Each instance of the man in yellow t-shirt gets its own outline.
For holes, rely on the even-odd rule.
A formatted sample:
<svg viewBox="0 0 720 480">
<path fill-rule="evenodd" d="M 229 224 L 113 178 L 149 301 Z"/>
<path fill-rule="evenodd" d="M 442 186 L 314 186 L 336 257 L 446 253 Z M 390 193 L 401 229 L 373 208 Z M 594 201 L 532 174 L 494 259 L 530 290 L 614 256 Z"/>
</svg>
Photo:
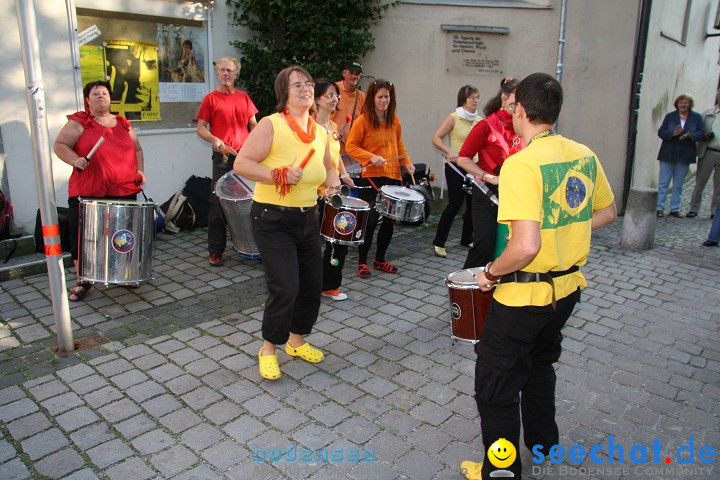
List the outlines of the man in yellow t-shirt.
<svg viewBox="0 0 720 480">
<path fill-rule="evenodd" d="M 559 115 L 563 98 L 562 87 L 552 76 L 536 72 L 523 80 L 517 88 L 515 106 L 511 105 L 514 129 L 524 140 L 526 148 L 507 159 L 500 175 L 500 199 L 498 221 L 509 225 L 510 237 L 507 247 L 497 260 L 488 264 L 484 273 L 478 275 L 478 282 L 482 291 L 495 290 L 485 321 L 483 338 L 475 346 L 477 357 L 475 373 L 476 401 L 481 419 L 482 438 L 486 452 L 499 439 L 505 439 L 519 450 L 521 410 L 525 445 L 537 455 L 546 456 L 551 446 L 559 442 L 559 434 L 555 419 L 555 374 L 553 365 L 560 357 L 562 336 L 560 332 L 570 316 L 586 282 L 578 268 L 586 263 L 592 231 L 615 220 L 617 214 L 612 192 L 601 165 L 592 151 L 585 146 L 555 134 L 552 127 Z M 487 479 L 498 468 L 490 462 L 467 462 L 461 464 L 462 473 L 469 479 Z M 502 466 L 521 478 L 521 462 L 518 454 L 511 464 Z"/>
</svg>

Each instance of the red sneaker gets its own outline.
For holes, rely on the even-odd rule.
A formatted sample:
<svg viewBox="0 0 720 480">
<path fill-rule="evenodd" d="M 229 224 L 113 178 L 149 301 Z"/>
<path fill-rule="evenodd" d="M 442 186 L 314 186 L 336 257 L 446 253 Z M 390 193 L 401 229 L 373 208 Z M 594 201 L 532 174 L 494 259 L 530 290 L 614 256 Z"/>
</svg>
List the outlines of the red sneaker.
<svg viewBox="0 0 720 480">
<path fill-rule="evenodd" d="M 221 254 L 217 252 L 210 252 L 209 255 L 209 262 L 211 266 L 221 266 L 223 265 L 223 261 L 222 254 Z"/>
</svg>

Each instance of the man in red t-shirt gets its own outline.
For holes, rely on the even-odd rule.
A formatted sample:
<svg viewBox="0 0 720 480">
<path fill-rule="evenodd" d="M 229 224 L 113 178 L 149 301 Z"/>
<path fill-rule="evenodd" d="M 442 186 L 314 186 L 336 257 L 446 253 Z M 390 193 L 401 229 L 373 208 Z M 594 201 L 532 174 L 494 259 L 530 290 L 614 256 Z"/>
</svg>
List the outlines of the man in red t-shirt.
<svg viewBox="0 0 720 480">
<path fill-rule="evenodd" d="M 208 240 L 209 262 L 211 266 L 221 266 L 223 262 L 222 256 L 226 246 L 226 227 L 219 201 L 214 193 L 215 183 L 226 173 L 232 170 L 235 157 L 251 130 L 257 125 L 255 114 L 259 111 L 246 93 L 235 88 L 235 84 L 240 72 L 240 62 L 232 57 L 223 57 L 214 63 L 219 86 L 204 97 L 198 115 L 197 134 L 212 145 L 213 151 L 212 185 L 209 201 L 208 226 Z"/>
</svg>

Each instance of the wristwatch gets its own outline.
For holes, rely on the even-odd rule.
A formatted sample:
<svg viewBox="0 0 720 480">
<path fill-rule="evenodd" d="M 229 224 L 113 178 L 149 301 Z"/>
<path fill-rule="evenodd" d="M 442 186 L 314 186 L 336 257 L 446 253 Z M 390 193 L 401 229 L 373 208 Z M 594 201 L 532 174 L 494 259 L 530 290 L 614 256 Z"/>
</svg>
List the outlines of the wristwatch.
<svg viewBox="0 0 720 480">
<path fill-rule="evenodd" d="M 489 280 L 493 282 L 496 282 L 500 280 L 502 276 L 496 276 L 492 274 L 491 275 L 490 268 L 493 263 L 491 260 L 486 266 L 484 271 L 485 277 Z"/>
</svg>

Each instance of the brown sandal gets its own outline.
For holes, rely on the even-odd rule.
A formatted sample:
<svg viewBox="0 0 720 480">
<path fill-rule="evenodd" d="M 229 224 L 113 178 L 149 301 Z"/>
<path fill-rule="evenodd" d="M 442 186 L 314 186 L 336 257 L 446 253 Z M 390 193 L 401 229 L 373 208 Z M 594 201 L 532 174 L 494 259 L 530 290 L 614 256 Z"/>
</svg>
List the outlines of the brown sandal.
<svg viewBox="0 0 720 480">
<path fill-rule="evenodd" d="M 92 288 L 92 284 L 88 283 L 80 282 L 76 282 L 75 288 L 71 289 L 68 295 L 68 300 L 71 302 L 78 302 L 83 300 L 85 296 Z"/>
</svg>

